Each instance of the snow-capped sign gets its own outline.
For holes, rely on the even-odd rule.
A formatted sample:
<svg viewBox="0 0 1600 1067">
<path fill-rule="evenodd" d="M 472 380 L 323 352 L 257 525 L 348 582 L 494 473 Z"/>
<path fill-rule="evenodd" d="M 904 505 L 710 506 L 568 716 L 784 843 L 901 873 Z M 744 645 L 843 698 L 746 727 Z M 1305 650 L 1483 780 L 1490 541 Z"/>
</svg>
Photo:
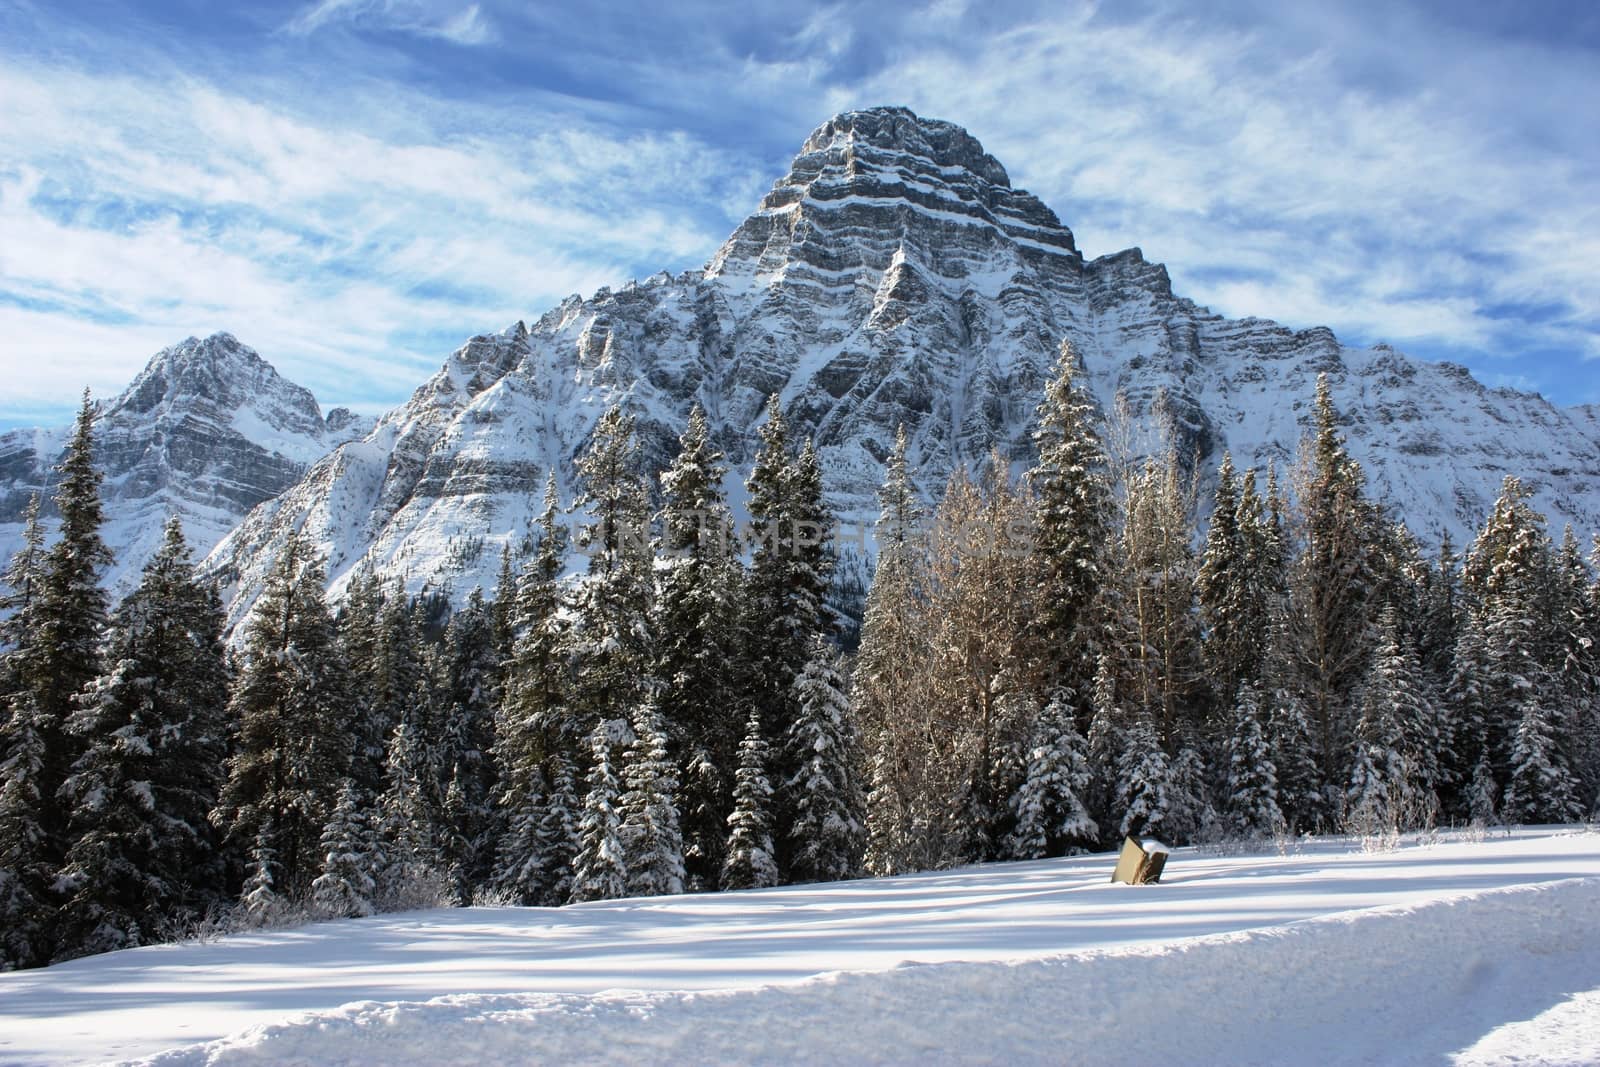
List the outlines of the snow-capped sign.
<svg viewBox="0 0 1600 1067">
<path fill-rule="evenodd" d="M 1137 885 L 1158 883 L 1170 850 L 1167 846 L 1152 838 L 1143 840 L 1130 835 L 1126 837 L 1111 879 L 1113 883 Z"/>
</svg>

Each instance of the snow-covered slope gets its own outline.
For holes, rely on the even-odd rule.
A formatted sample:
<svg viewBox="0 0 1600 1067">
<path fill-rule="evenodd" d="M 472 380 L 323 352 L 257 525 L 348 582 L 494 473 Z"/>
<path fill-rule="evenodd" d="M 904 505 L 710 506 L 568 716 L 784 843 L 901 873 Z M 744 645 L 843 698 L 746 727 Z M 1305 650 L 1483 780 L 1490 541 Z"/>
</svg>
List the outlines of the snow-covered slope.
<svg viewBox="0 0 1600 1067">
<path fill-rule="evenodd" d="M 108 580 L 115 594 L 127 592 L 159 542 L 166 517 L 178 513 L 198 557 L 203 557 L 252 508 L 298 482 L 310 464 L 337 444 L 363 434 L 371 424 L 339 408 L 324 418 L 311 392 L 282 378 L 264 359 L 227 333 L 218 333 L 202 340 L 193 337 L 156 354 L 122 394 L 103 406 L 96 424 L 96 459 L 105 471 L 106 539 L 117 559 Z M 0 551 L 7 559 L 20 541 L 20 518 L 32 492 L 51 493 L 51 470 L 63 454 L 70 428 L 13 431 L 0 436 Z"/>
<path fill-rule="evenodd" d="M 492 582 L 501 544 L 520 541 L 543 473 L 553 468 L 566 483 L 600 410 L 623 399 L 639 414 L 651 463 L 663 466 L 691 404 L 702 403 L 737 473 L 748 462 L 766 395 L 778 391 L 795 423 L 821 445 L 831 499 L 848 522 L 870 522 L 883 459 L 899 423 L 907 424 L 921 489 L 935 494 L 955 465 L 978 462 L 993 448 L 1018 461 L 1027 457 L 1033 412 L 1062 337 L 1072 340 L 1107 411 L 1122 392 L 1148 443 L 1158 422 L 1175 428 L 1182 449 L 1209 469 L 1230 448 L 1242 464 L 1288 463 L 1306 426 L 1316 374 L 1328 372 L 1356 453 L 1370 468 L 1375 488 L 1428 540 L 1447 530 L 1461 540 L 1485 514 L 1506 472 L 1522 474 L 1553 521 L 1600 528 L 1600 418 L 1592 408 L 1561 409 L 1534 395 L 1485 388 L 1459 367 L 1413 361 L 1387 348 L 1347 349 L 1326 328 L 1295 332 L 1261 319 L 1227 320 L 1173 294 L 1166 271 L 1133 249 L 1087 262 L 1053 211 L 1010 183 L 1003 167 L 962 129 L 893 107 L 843 114 L 814 131 L 786 174 L 702 270 L 655 277 L 584 300 L 574 296 L 532 323 L 471 340 L 406 404 L 383 417 L 370 435 L 322 460 L 289 493 L 257 510 L 217 551 L 211 565 L 240 589 L 239 614 L 288 530 L 304 527 L 323 545 L 336 580 L 364 560 L 412 585 L 450 583 L 457 592 Z"/>
<path fill-rule="evenodd" d="M 1561 1018 L 1570 995 L 1600 998 L 1600 835 L 1563 828 L 1409 841 L 1393 852 L 1366 852 L 1348 839 L 1304 843 L 1282 855 L 1175 851 L 1159 886 L 1110 885 L 1110 854 L 817 886 L 575 905 L 559 909 L 479 908 L 409 913 L 117 953 L 0 977 L 0 1062 L 51 1064 L 150 1055 L 170 1046 L 195 1046 L 155 1062 L 171 1064 L 738 1063 L 1443 1063 L 1459 1050 L 1480 1050 L 1456 1062 L 1492 1062 L 1493 1049 L 1521 1035 L 1521 1055 L 1565 1047 L 1573 1063 L 1600 1062 L 1600 1018 Z M 196 1044 L 264 1026 L 209 1047 Z"/>
</svg>

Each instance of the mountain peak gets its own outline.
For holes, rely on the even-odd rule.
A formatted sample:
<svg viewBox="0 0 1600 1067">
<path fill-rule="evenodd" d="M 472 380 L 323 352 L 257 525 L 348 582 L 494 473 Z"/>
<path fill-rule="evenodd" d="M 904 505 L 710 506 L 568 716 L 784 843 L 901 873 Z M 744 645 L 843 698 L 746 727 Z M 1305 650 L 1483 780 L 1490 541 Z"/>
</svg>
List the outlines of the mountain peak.
<svg viewBox="0 0 1600 1067">
<path fill-rule="evenodd" d="M 885 151 L 920 156 L 941 168 L 963 168 L 998 186 L 1010 188 L 1010 180 L 1005 168 L 992 156 L 985 152 L 980 142 L 963 128 L 947 121 L 922 118 L 903 106 L 883 106 L 841 113 L 817 128 L 802 146 L 801 154 L 824 152 L 838 144 L 863 145 Z"/>
</svg>

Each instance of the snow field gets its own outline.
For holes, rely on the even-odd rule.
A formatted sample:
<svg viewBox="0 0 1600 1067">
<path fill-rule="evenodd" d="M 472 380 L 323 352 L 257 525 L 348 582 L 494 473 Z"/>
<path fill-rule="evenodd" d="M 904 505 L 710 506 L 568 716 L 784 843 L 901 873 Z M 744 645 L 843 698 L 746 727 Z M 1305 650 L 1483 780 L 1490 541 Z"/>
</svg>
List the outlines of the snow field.
<svg viewBox="0 0 1600 1067">
<path fill-rule="evenodd" d="M 1174 851 L 1160 886 L 1111 886 L 1111 854 L 753 892 L 612 901 L 556 909 L 472 908 L 398 914 L 114 953 L 0 978 L 0 1064 L 75 1063 L 144 1057 L 184 1045 L 155 1063 L 820 1063 L 1117 1062 L 1121 1063 L 1378 1062 L 1600 1062 L 1600 1033 L 1580 1006 L 1600 1004 L 1600 835 L 1570 828 L 1453 836 L 1369 854 L 1347 839 L 1306 842 L 1284 855 Z"/>
</svg>

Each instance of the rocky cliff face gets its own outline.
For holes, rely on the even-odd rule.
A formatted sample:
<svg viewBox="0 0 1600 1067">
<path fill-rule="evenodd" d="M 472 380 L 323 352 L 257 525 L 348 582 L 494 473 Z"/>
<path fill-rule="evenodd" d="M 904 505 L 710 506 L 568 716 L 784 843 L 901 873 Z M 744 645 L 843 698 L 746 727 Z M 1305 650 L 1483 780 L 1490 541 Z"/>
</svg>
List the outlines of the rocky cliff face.
<svg viewBox="0 0 1600 1067">
<path fill-rule="evenodd" d="M 652 466 L 664 466 L 691 404 L 704 406 L 739 479 L 744 474 L 767 395 L 777 392 L 799 432 L 817 437 L 832 500 L 845 520 L 870 523 L 884 459 L 899 423 L 907 426 L 921 490 L 934 496 L 952 469 L 996 450 L 1020 463 L 1029 458 L 1033 412 L 1061 339 L 1070 338 L 1106 411 L 1123 396 L 1136 451 L 1165 431 L 1206 471 L 1230 448 L 1241 465 L 1288 464 L 1305 429 L 1316 376 L 1328 372 L 1357 457 L 1368 466 L 1375 488 L 1427 539 L 1448 531 L 1460 542 L 1485 513 L 1507 471 L 1525 476 L 1552 522 L 1600 528 L 1600 421 L 1592 409 L 1559 409 L 1537 396 L 1484 388 L 1458 366 L 1415 362 L 1387 348 L 1351 350 L 1324 328 L 1296 332 L 1260 319 L 1227 320 L 1174 294 L 1166 271 L 1134 249 L 1086 262 L 1065 225 L 1038 199 L 1011 186 L 1004 168 L 957 126 L 889 108 L 843 114 L 813 132 L 787 173 L 703 269 L 569 299 L 535 322 L 471 340 L 404 405 L 381 418 L 372 432 L 322 458 L 288 492 L 257 509 L 218 547 L 209 564 L 238 592 L 237 618 L 289 529 L 303 527 L 324 546 L 336 582 L 365 562 L 416 587 L 449 584 L 458 592 L 492 583 L 501 544 L 520 544 L 546 471 L 555 470 L 570 495 L 572 463 L 606 404 L 621 400 L 637 413 Z"/>
<path fill-rule="evenodd" d="M 117 559 L 108 580 L 116 596 L 132 588 L 145 561 L 159 544 L 165 519 L 174 512 L 182 518 L 187 536 L 200 559 L 253 508 L 300 481 L 310 463 L 344 441 L 363 435 L 371 423 L 339 408 L 324 419 L 311 392 L 284 379 L 256 353 L 224 332 L 201 340 L 194 337 L 156 354 L 123 393 L 103 406 L 96 423 L 96 459 L 105 471 L 106 538 Z M 0 434 L 0 549 L 9 557 L 19 540 L 21 515 L 32 492 L 51 493 L 53 467 L 60 459 L 70 432 L 65 427 Z"/>
</svg>

